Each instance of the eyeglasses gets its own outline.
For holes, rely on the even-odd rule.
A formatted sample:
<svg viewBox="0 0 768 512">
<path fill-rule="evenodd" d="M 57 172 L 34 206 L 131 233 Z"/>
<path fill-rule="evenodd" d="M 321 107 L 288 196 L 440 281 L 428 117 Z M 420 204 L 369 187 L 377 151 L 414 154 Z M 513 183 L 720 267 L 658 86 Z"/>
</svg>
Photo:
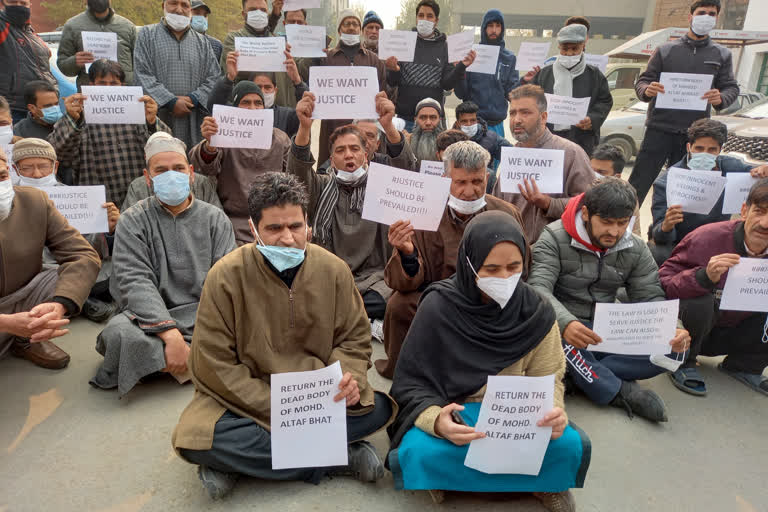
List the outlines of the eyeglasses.
<svg viewBox="0 0 768 512">
<path fill-rule="evenodd" d="M 53 171 L 54 165 L 52 162 L 50 163 L 34 165 L 25 165 L 18 167 L 18 170 L 23 173 L 32 173 L 37 170 L 43 173 Z"/>
<path fill-rule="evenodd" d="M 356 21 L 346 21 L 341 24 L 341 27 L 346 29 L 349 28 L 359 28 L 360 24 Z"/>
</svg>

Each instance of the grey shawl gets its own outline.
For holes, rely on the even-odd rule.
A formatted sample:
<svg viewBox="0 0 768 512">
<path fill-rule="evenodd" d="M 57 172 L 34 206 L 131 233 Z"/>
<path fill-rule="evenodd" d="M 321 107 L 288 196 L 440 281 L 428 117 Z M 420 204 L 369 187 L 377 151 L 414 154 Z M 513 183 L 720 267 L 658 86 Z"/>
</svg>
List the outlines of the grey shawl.
<svg viewBox="0 0 768 512">
<path fill-rule="evenodd" d="M 582 57 L 579 63 L 574 67 L 570 69 L 567 68 L 557 61 L 553 64 L 554 84 L 553 91 L 555 95 L 569 97 L 573 97 L 573 79 L 581 75 L 586 70 L 586 61 L 585 54 L 582 52 Z M 569 129 L 570 125 L 555 125 L 555 130 L 560 131 Z"/>
</svg>

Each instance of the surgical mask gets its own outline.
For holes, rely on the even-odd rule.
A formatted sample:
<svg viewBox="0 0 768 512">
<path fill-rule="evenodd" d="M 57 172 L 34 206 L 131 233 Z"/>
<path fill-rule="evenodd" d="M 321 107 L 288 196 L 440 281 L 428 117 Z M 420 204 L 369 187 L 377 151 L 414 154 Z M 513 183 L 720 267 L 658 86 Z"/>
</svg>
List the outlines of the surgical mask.
<svg viewBox="0 0 768 512">
<path fill-rule="evenodd" d="M 472 266 L 468 256 L 467 259 L 470 267 L 477 278 L 476 284 L 480 290 L 493 300 L 498 303 L 503 310 L 512 296 L 521 278 L 522 273 L 513 274 L 507 278 L 487 277 L 480 277 Z"/>
<path fill-rule="evenodd" d="M 567 69 L 571 69 L 580 63 L 582 58 L 582 54 L 577 55 L 568 56 L 564 55 L 557 55 L 557 61 L 559 64 Z"/>
<path fill-rule="evenodd" d="M 190 195 L 190 178 L 187 174 L 176 171 L 166 171 L 153 178 L 153 185 L 154 193 L 158 200 L 167 205 L 173 206 L 177 206 L 184 202 Z"/>
<path fill-rule="evenodd" d="M 200 33 L 205 33 L 208 29 L 208 21 L 206 17 L 201 15 L 192 16 L 190 25 L 192 29 Z"/>
<path fill-rule="evenodd" d="M 417 20 L 417 32 L 420 36 L 425 37 L 432 35 L 434 31 L 435 23 L 427 20 Z"/>
<path fill-rule="evenodd" d="M 469 215 L 476 213 L 486 206 L 486 202 L 485 195 L 484 195 L 477 199 L 472 201 L 467 201 L 457 198 L 451 194 L 448 200 L 448 206 L 456 212 L 460 214 Z"/>
<path fill-rule="evenodd" d="M 461 131 L 469 137 L 471 138 L 475 136 L 477 134 L 479 126 L 476 122 L 475 124 L 468 126 L 460 126 Z"/>
<path fill-rule="evenodd" d="M 688 169 L 695 170 L 712 171 L 716 166 L 716 160 L 717 156 L 706 152 L 690 154 L 688 161 Z"/>
<path fill-rule="evenodd" d="M 29 178 L 19 175 L 19 180 L 18 185 L 38 188 L 43 187 L 54 186 L 57 184 L 55 172 L 48 175 L 42 178 Z"/>
<path fill-rule="evenodd" d="M 177 31 L 182 31 L 188 28 L 191 22 L 191 17 L 165 12 L 165 20 L 167 24 L 172 30 Z"/>
<path fill-rule="evenodd" d="M 13 138 L 13 128 L 11 124 L 7 126 L 0 126 L 0 145 L 6 145 L 10 144 Z"/>
<path fill-rule="evenodd" d="M 296 267 L 304 262 L 306 249 L 300 249 L 291 247 L 273 246 L 269 246 L 265 244 L 254 227 L 254 231 L 256 234 L 257 244 L 257 248 L 264 258 L 268 260 L 273 267 L 280 272 Z M 253 221 L 251 220 L 251 224 L 253 227 Z"/>
<path fill-rule="evenodd" d="M 336 169 L 336 178 L 344 183 L 348 184 L 356 182 L 362 178 L 367 172 L 367 168 L 364 167 L 366 166 L 362 166 L 353 172 L 349 172 Z"/>
<path fill-rule="evenodd" d="M 684 358 L 685 352 L 676 357 L 675 355 L 676 359 L 672 359 L 664 355 L 656 354 L 650 356 L 650 362 L 655 365 L 663 368 L 669 371 L 673 372 L 677 371 L 684 361 L 685 357 Z"/>
<path fill-rule="evenodd" d="M 7 19 L 14 25 L 18 26 L 23 25 L 29 21 L 31 14 L 31 7 L 17 6 L 10 5 L 12 6 L 5 6 L 4 12 Z"/>
<path fill-rule="evenodd" d="M 260 31 L 267 27 L 268 23 L 268 15 L 266 12 L 259 10 L 254 10 L 247 13 L 247 24 L 256 30 Z"/>
<path fill-rule="evenodd" d="M 12 206 L 13 199 L 15 195 L 15 190 L 13 189 L 13 185 L 10 179 L 0 181 L 0 221 L 5 220 L 10 215 Z"/>
<path fill-rule="evenodd" d="M 707 36 L 715 26 L 717 20 L 715 16 L 703 15 L 693 16 L 691 28 L 694 33 L 699 36 Z"/>
<path fill-rule="evenodd" d="M 272 108 L 275 102 L 276 93 L 272 92 L 273 93 L 263 93 L 263 97 L 264 103 L 265 108 Z"/>
<path fill-rule="evenodd" d="M 50 107 L 44 108 L 42 110 L 43 116 L 42 120 L 48 124 L 52 125 L 56 123 L 63 115 L 59 105 L 55 105 Z"/>
<path fill-rule="evenodd" d="M 354 46 L 360 44 L 360 34 L 349 34 L 341 33 L 340 36 L 341 43 L 347 46 Z"/>
</svg>

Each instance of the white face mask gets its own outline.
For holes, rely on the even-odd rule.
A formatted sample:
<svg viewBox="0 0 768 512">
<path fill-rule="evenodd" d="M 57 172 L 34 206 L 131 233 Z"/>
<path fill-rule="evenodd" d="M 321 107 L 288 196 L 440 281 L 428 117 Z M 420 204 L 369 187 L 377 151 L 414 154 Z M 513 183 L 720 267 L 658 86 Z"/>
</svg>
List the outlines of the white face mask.
<svg viewBox="0 0 768 512">
<path fill-rule="evenodd" d="M 693 16 L 691 28 L 694 33 L 699 36 L 707 36 L 715 27 L 717 20 L 716 16 L 703 15 Z"/>
<path fill-rule="evenodd" d="M 268 15 L 266 12 L 259 10 L 254 10 L 247 13 L 247 24 L 256 30 L 260 31 L 267 27 L 268 21 Z"/>
<path fill-rule="evenodd" d="M 13 137 L 13 129 L 11 125 L 7 125 L 9 126 L 4 126 L 0 127 L 0 145 L 5 145 L 10 144 Z"/>
<path fill-rule="evenodd" d="M 680 359 L 672 359 L 664 355 L 657 354 L 650 356 L 650 362 L 657 366 L 664 368 L 669 371 L 673 372 L 677 371 L 685 359 L 684 353 L 680 355 Z"/>
<path fill-rule="evenodd" d="M 276 93 L 272 92 L 274 93 L 263 93 L 264 104 L 265 108 L 270 108 L 274 105 L 275 101 Z"/>
<path fill-rule="evenodd" d="M 562 55 L 557 55 L 557 62 L 561 65 L 567 69 L 570 69 L 574 67 L 579 64 L 582 58 L 582 54 L 570 56 Z"/>
<path fill-rule="evenodd" d="M 15 194 L 11 180 L 9 179 L 0 182 L 0 221 L 4 220 L 10 215 L 13 201 Z"/>
<path fill-rule="evenodd" d="M 473 201 L 467 201 L 459 199 L 452 195 L 450 195 L 448 201 L 448 206 L 456 212 L 465 215 L 470 215 L 475 213 L 482 209 L 486 204 L 485 195 Z"/>
<path fill-rule="evenodd" d="M 364 166 L 362 166 L 353 172 L 342 171 L 337 169 L 336 172 L 337 179 L 345 183 L 353 183 L 357 181 L 361 178 L 367 173 L 367 168 Z"/>
<path fill-rule="evenodd" d="M 469 258 L 467 258 L 470 267 L 477 278 L 476 282 L 479 289 L 490 298 L 499 304 L 502 309 L 507 305 L 517 286 L 522 275 L 521 273 L 515 274 L 507 278 L 487 277 L 479 277 L 469 261 Z"/>
<path fill-rule="evenodd" d="M 340 33 L 340 40 L 344 45 L 349 46 L 354 46 L 360 44 L 360 34 L 350 34 Z"/>
<path fill-rule="evenodd" d="M 461 131 L 469 137 L 473 137 L 477 134 L 479 126 L 476 122 L 475 124 L 468 126 L 460 126 Z"/>
<path fill-rule="evenodd" d="M 55 173 L 51 173 L 51 174 L 45 177 L 41 178 L 29 178 L 19 175 L 19 180 L 18 184 L 22 186 L 28 186 L 38 188 L 40 187 L 55 186 L 57 182 Z"/>
<path fill-rule="evenodd" d="M 435 23 L 427 20 L 417 20 L 417 33 L 423 37 L 427 37 L 433 34 L 435 26 Z"/>
<path fill-rule="evenodd" d="M 180 31 L 184 30 L 188 28 L 191 22 L 191 17 L 165 12 L 165 18 L 166 22 L 170 28 L 176 31 Z"/>
</svg>

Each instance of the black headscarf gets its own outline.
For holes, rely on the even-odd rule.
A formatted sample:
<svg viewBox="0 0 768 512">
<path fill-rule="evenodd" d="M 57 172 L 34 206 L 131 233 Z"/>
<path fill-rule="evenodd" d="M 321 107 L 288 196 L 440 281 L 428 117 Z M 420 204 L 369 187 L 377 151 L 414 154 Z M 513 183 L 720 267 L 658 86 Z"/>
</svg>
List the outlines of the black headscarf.
<svg viewBox="0 0 768 512">
<path fill-rule="evenodd" d="M 399 405 L 399 413 L 389 432 L 393 448 L 397 447 L 405 434 L 424 410 L 433 405 L 443 407 L 452 402 L 460 402 L 486 384 L 488 375 L 494 375 L 521 359 L 539 344 L 552 328 L 557 317 L 551 304 L 521 280 L 503 310 L 495 301 L 483 302 L 483 296 L 476 284 L 476 277 L 467 260 L 478 271 L 495 245 L 502 242 L 512 242 L 519 248 L 525 262 L 527 246 L 521 227 L 511 215 L 500 211 L 487 211 L 476 216 L 467 226 L 459 248 L 456 274 L 450 278 L 433 284 L 426 289 L 399 356 L 390 393 Z"/>
<path fill-rule="evenodd" d="M 238 82 L 233 89 L 230 100 L 231 106 L 238 107 L 241 100 L 248 94 L 258 94 L 261 98 L 263 103 L 264 99 L 263 92 L 259 86 L 253 82 L 247 80 L 243 80 Z"/>
</svg>

